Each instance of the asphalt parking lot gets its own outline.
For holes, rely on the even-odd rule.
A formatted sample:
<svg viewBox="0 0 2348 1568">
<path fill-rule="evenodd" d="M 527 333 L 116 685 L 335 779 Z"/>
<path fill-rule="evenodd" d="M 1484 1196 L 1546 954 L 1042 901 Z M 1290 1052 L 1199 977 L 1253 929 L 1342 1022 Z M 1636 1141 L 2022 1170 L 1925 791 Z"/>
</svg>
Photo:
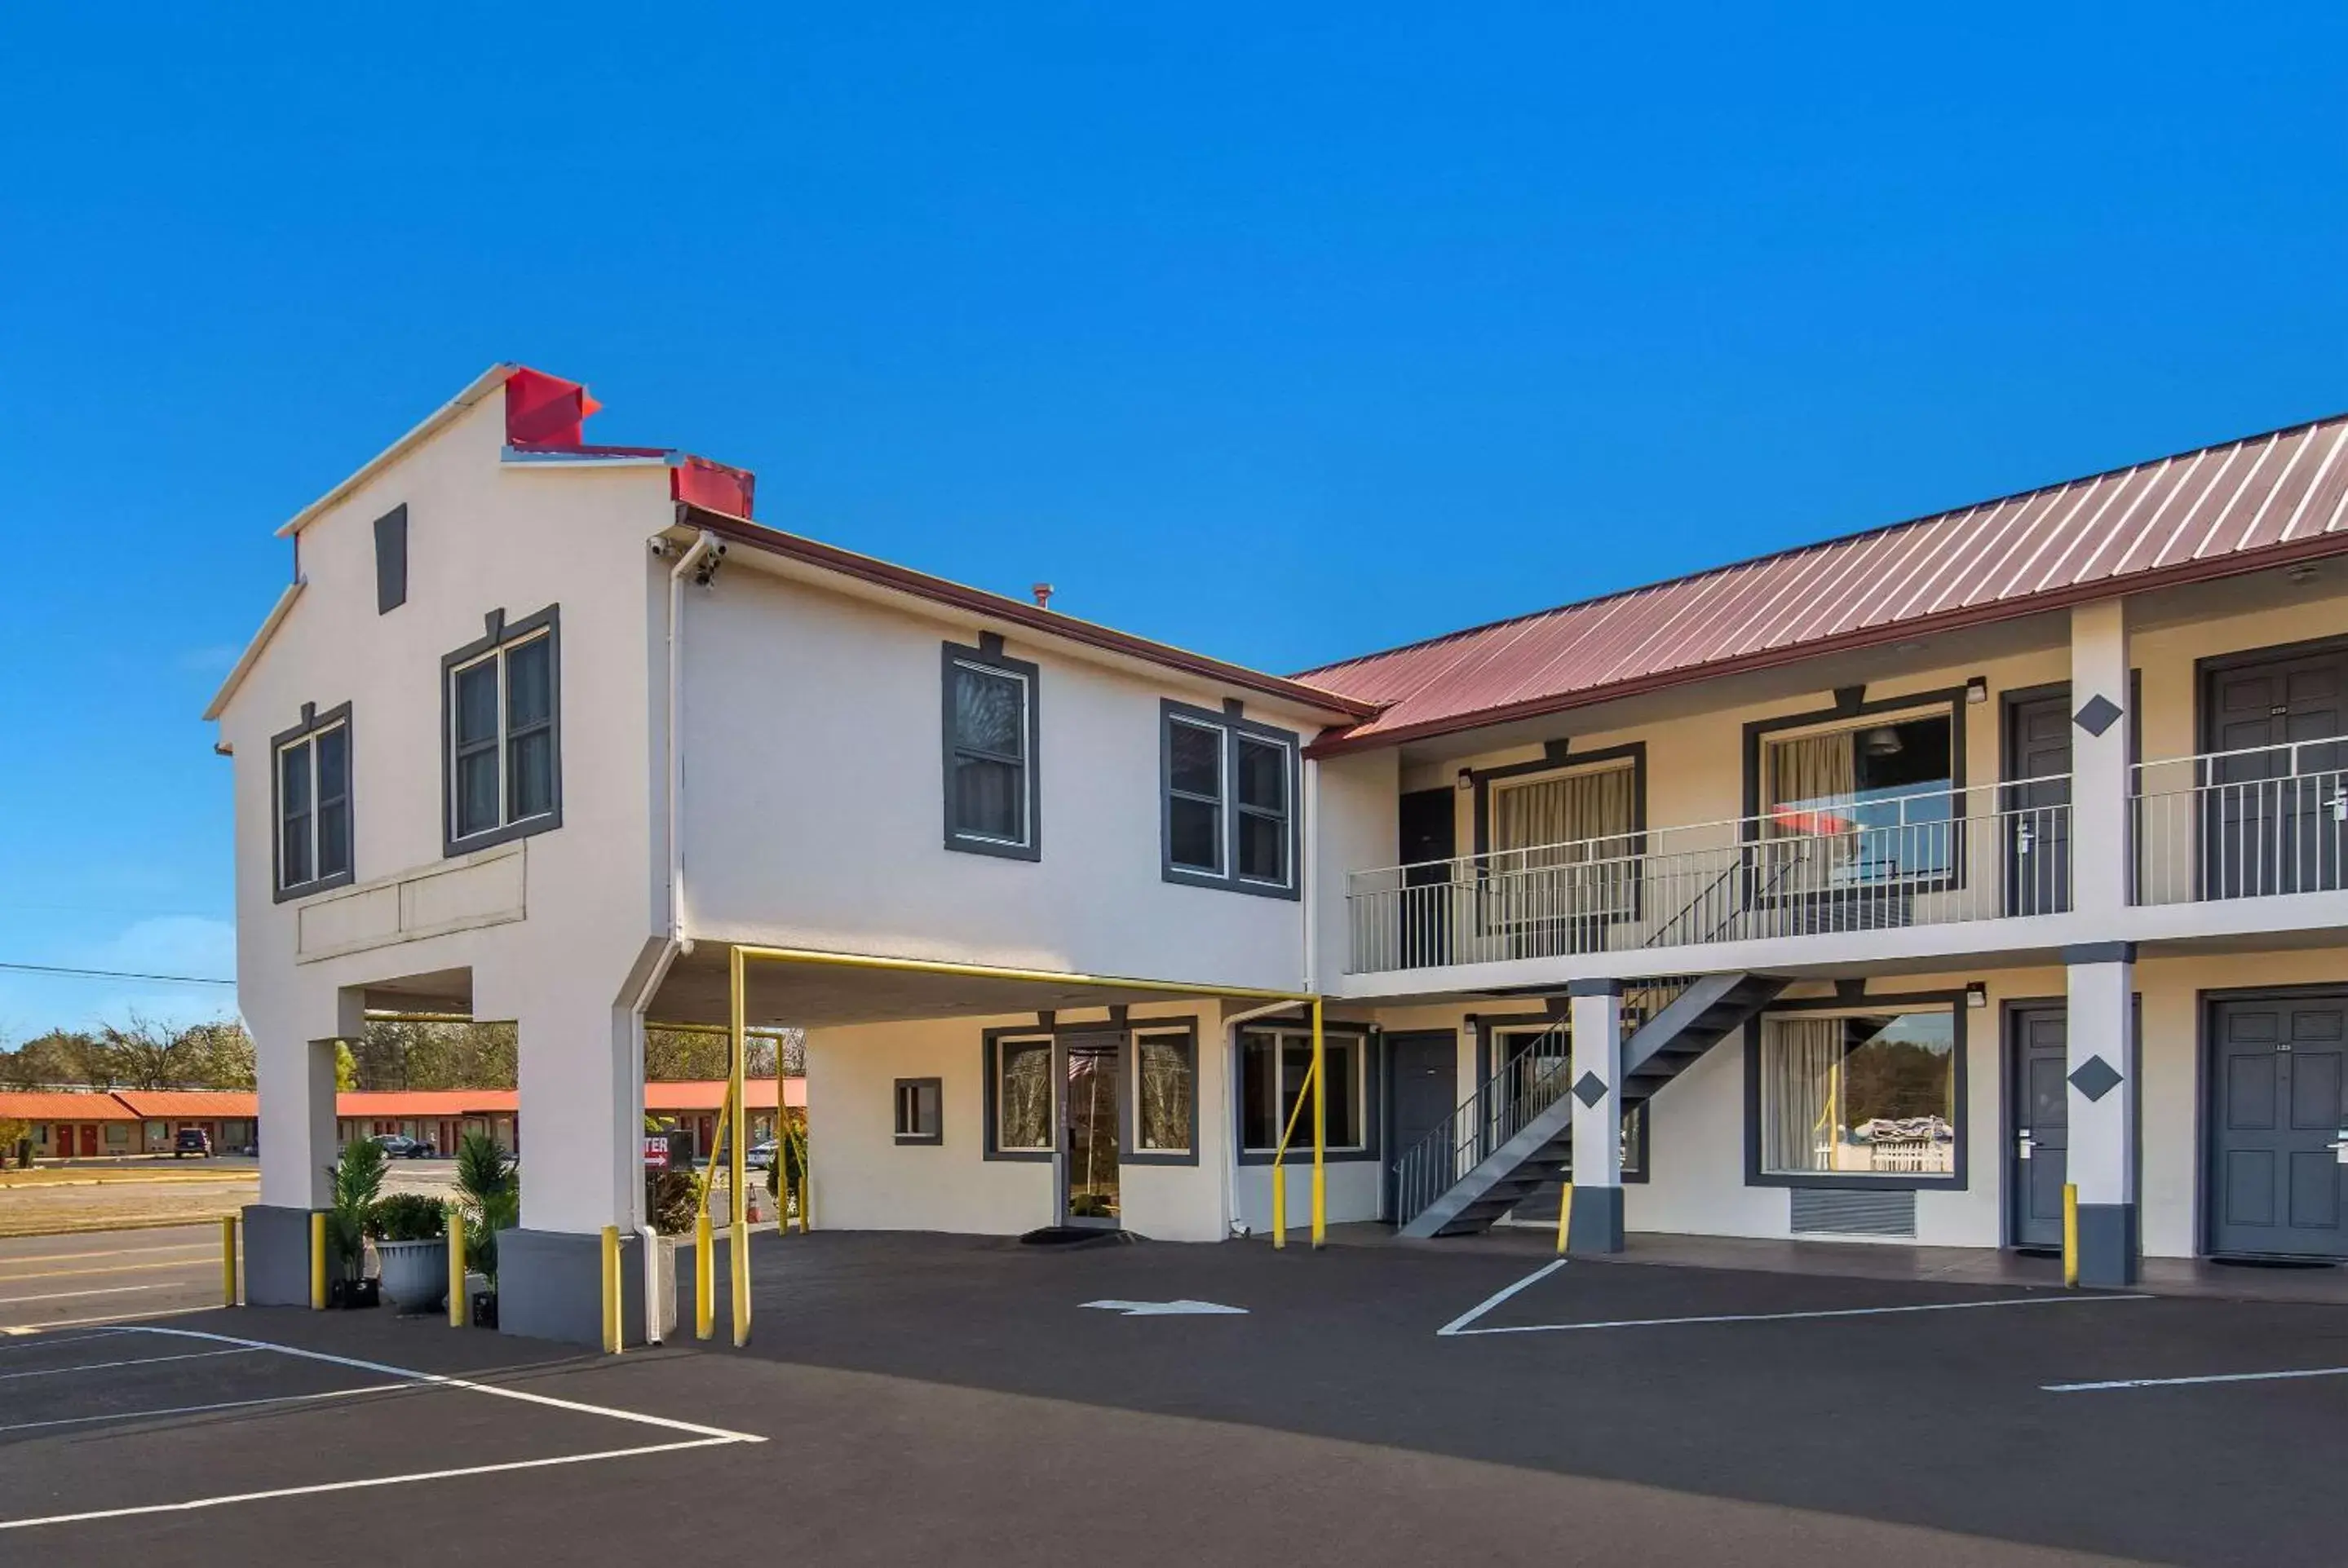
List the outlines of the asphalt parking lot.
<svg viewBox="0 0 2348 1568">
<path fill-rule="evenodd" d="M 2348 1308 L 2141 1297 L 1591 1262 L 1556 1266 L 1535 1251 L 1146 1245 L 1062 1251 L 964 1237 L 760 1235 L 752 1347 L 671 1347 L 612 1359 L 420 1320 L 252 1309 L 0 1334 L 0 1558 L 81 1553 L 221 1564 L 283 1560 L 321 1542 L 442 1541 L 497 1561 L 622 1562 L 685 1552 L 808 1562 L 1023 1562 L 1073 1553 L 1139 1562 L 1739 1562 L 2338 1563 L 2348 1534 L 2348 1496 L 2333 1481 L 2348 1402 Z"/>
</svg>

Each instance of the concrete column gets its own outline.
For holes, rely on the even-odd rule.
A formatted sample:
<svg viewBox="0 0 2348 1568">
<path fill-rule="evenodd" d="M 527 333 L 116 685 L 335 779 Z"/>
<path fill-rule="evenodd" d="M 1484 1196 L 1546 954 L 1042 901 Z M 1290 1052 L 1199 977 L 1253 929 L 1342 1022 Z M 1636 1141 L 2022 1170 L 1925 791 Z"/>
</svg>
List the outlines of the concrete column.
<svg viewBox="0 0 2348 1568">
<path fill-rule="evenodd" d="M 2137 1066 L 2133 987 L 2134 948 L 2129 943 L 2111 942 L 2067 948 L 2068 1178 L 2078 1194 L 2078 1256 L 2081 1284 L 2093 1286 L 2127 1286 L 2136 1282 L 2139 1250 L 2136 1166 Z"/>
<path fill-rule="evenodd" d="M 499 1245 L 499 1327 L 506 1332 L 584 1344 L 601 1343 L 601 1233 L 606 1225 L 622 1229 L 624 1273 L 641 1291 L 642 1264 L 628 1235 L 641 1200 L 642 1091 L 636 1080 L 634 1020 L 628 1007 L 588 979 L 558 971 L 508 991 L 476 970 L 476 1012 L 485 1017 L 510 1016 L 517 1021 L 520 1224 Z"/>
<path fill-rule="evenodd" d="M 1621 1156 L 1622 1080 L 1621 983 L 1615 979 L 1573 981 L 1570 987 L 1572 1062 L 1572 1208 L 1568 1219 L 1567 1242 L 1569 1253 L 1617 1253 L 1624 1246 Z"/>
<path fill-rule="evenodd" d="M 333 1017 L 297 1015 L 291 1028 L 267 1028 L 256 1040 L 256 1076 L 260 1102 L 260 1202 L 243 1209 L 245 1299 L 252 1305 L 306 1306 L 310 1300 L 309 1215 L 331 1203 L 332 1184 L 328 1170 L 337 1157 L 335 1065 L 337 1041 L 360 1038 L 364 1029 L 364 991 L 350 988 L 335 992 Z M 305 1039 L 307 1029 L 332 1030 Z"/>
<path fill-rule="evenodd" d="M 2074 908 L 2084 914 L 2115 913 L 2129 902 L 2132 865 L 2129 750 L 2131 683 L 2127 601 L 2112 600 L 2075 607 L 2072 611 L 2071 683 L 2073 777 L 2070 835 Z"/>
</svg>

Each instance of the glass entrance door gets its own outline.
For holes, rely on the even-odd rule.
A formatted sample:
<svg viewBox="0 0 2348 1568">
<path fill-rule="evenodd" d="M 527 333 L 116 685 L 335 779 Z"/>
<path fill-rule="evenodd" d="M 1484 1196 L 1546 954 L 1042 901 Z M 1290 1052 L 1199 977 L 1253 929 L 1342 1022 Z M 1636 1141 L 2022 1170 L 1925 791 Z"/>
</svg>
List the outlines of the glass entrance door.
<svg viewBox="0 0 2348 1568">
<path fill-rule="evenodd" d="M 1122 1040 L 1117 1035 L 1069 1037 L 1066 1040 L 1063 1111 L 1064 1212 L 1068 1224 L 1115 1225 L 1121 1220 L 1119 1177 Z"/>
</svg>

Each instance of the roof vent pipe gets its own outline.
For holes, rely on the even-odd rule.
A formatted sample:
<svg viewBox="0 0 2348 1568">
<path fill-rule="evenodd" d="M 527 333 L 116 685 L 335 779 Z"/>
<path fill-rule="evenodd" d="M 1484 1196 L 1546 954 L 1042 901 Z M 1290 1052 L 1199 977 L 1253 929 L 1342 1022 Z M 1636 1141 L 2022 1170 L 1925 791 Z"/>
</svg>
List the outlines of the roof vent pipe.
<svg viewBox="0 0 2348 1568">
<path fill-rule="evenodd" d="M 1046 582 L 1037 582 L 1031 587 L 1035 601 L 1038 608 L 1048 609 L 1055 589 L 1053 584 Z"/>
</svg>

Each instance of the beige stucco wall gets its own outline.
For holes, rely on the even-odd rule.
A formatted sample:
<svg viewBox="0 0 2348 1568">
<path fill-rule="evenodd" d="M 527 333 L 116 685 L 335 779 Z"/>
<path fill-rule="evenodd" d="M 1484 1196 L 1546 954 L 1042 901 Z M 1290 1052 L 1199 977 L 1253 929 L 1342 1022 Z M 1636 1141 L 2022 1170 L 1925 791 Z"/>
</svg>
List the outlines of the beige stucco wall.
<svg viewBox="0 0 2348 1568">
<path fill-rule="evenodd" d="M 2209 992 L 2325 984 L 2348 989 L 2348 947 L 2271 952 L 2153 953 L 2141 958 L 2135 976 L 2140 1001 L 2142 1179 L 2139 1199 L 2144 1248 L 2148 1255 L 2191 1256 L 2199 1250 L 2206 1132 L 2203 1116 L 2202 1022 Z M 1786 1189 L 1746 1186 L 1745 1060 L 1743 1037 L 1733 1035 L 1667 1086 L 1650 1105 L 1649 1180 L 1626 1185 L 1626 1224 L 1634 1231 L 1783 1238 L 1792 1235 Z M 2051 966 L 1878 978 L 1869 983 L 1870 1004 L 1907 994 L 1959 990 L 1976 979 L 1987 988 L 1987 1007 L 1966 1009 L 1964 1126 L 1970 1179 L 1964 1191 L 1920 1190 L 1917 1205 L 1918 1244 L 1993 1247 L 2004 1243 L 2009 1166 L 2007 1044 L 2001 1033 L 2010 1003 L 2064 999 L 2066 972 Z M 1458 1031 L 1458 1081 L 1463 1101 L 1475 1083 L 1475 1039 L 1469 1015 L 1512 1016 L 1538 1009 L 1522 1003 L 1488 1002 L 1379 1009 L 1375 1016 L 1386 1030 L 1455 1029 Z M 1797 987 L 1789 996 L 1831 994 L 1830 986 Z"/>
<path fill-rule="evenodd" d="M 958 1018 L 810 1030 L 807 1049 L 809 1120 L 818 1225 L 821 1228 L 937 1231 L 1014 1235 L 1059 1222 L 1054 1167 L 1048 1161 L 985 1158 L 983 1036 L 989 1028 L 1033 1027 L 1033 1013 L 993 1018 Z M 1137 1005 L 1130 1021 L 1189 1020 L 1199 1030 L 1199 1159 L 1195 1164 L 1124 1163 L 1119 1169 L 1123 1228 L 1157 1240 L 1212 1241 L 1227 1235 L 1225 1173 L 1230 1153 L 1229 1061 L 1216 1003 Z M 893 1085 L 899 1078 L 941 1079 L 943 1141 L 938 1145 L 898 1145 L 893 1138 Z M 1060 1020 L 1080 1028 L 1092 1014 Z"/>
</svg>

